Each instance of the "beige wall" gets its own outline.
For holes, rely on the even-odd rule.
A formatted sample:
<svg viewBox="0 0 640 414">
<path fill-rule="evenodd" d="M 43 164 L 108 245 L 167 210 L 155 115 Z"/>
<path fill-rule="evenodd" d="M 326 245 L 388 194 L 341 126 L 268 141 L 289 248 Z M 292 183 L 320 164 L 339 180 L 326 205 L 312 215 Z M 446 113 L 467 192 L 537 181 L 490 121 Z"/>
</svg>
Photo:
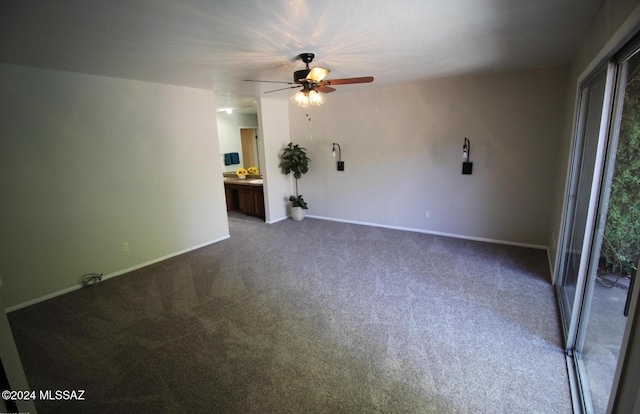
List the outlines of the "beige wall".
<svg viewBox="0 0 640 414">
<path fill-rule="evenodd" d="M 258 148 L 264 180 L 266 222 L 271 223 L 287 218 L 288 213 L 287 208 L 288 198 L 291 193 L 291 181 L 290 176 L 285 176 L 279 166 L 279 156 L 281 151 L 290 140 L 288 105 L 287 101 L 265 98 L 261 98 L 258 102 L 258 115 L 260 127 L 259 131 Z"/>
<path fill-rule="evenodd" d="M 308 148 L 311 160 L 310 171 L 300 182 L 300 190 L 309 204 L 308 215 L 519 244 L 545 246 L 551 226 L 550 213 L 558 144 L 561 138 L 567 75 L 566 68 L 544 69 L 479 76 L 459 77 L 369 91 L 367 85 L 341 87 L 357 92 L 328 95 L 326 105 L 310 108 L 310 122 L 304 110 L 292 104 L 290 108 L 292 141 Z M 461 175 L 463 137 L 471 140 L 473 175 Z M 345 171 L 338 172 L 331 154 L 332 142 L 341 144 Z M 430 211 L 430 218 L 425 219 L 425 211 Z"/>
<path fill-rule="evenodd" d="M 224 198 L 213 92 L 188 88 L 80 74 L 7 65 L 0 65 L 0 178 L 2 232 L 0 243 L 0 270 L 4 285 L 2 292 L 4 305 L 10 308 L 77 287 L 82 275 L 95 271 L 110 276 L 165 257 L 228 237 L 229 232 Z M 130 252 L 123 253 L 121 242 L 129 242 Z"/>
</svg>

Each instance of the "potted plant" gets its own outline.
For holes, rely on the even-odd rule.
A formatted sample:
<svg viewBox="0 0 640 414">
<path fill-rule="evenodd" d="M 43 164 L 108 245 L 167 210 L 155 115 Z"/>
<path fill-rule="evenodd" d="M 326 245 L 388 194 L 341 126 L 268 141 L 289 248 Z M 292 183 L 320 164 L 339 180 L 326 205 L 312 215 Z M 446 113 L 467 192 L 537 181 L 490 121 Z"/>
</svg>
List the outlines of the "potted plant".
<svg viewBox="0 0 640 414">
<path fill-rule="evenodd" d="M 308 172 L 308 164 L 310 160 L 307 156 L 306 149 L 292 143 L 289 143 L 283 150 L 281 157 L 281 161 L 280 166 L 285 174 L 293 173 L 295 181 L 295 195 L 290 196 L 289 200 L 291 203 L 291 216 L 293 220 L 298 221 L 302 220 L 305 215 L 305 210 L 308 209 L 308 205 L 298 191 L 298 181 L 302 176 L 304 174 Z"/>
</svg>

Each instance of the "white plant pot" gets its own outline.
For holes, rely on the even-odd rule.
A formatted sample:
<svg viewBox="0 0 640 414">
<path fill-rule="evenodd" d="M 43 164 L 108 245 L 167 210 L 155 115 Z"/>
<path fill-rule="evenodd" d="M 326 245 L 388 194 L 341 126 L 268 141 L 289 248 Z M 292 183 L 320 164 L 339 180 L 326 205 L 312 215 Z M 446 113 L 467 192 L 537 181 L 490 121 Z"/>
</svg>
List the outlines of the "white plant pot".
<svg viewBox="0 0 640 414">
<path fill-rule="evenodd" d="M 305 217 L 305 210 L 301 207 L 293 207 L 292 205 L 291 210 L 291 216 L 292 220 L 296 221 L 300 221 L 304 219 Z"/>
</svg>

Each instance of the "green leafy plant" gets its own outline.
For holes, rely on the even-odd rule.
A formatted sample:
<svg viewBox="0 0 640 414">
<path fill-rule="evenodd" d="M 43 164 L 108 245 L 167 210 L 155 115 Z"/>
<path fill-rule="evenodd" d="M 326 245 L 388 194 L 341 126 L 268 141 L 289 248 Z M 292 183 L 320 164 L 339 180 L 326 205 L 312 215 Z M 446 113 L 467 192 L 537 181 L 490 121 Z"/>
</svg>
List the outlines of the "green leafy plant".
<svg viewBox="0 0 640 414">
<path fill-rule="evenodd" d="M 284 174 L 288 174 L 292 173 L 295 180 L 295 195 L 292 195 L 289 199 L 292 203 L 292 207 L 300 207 L 304 209 L 308 209 L 307 204 L 298 193 L 298 181 L 302 176 L 304 174 L 308 172 L 308 165 L 310 161 L 307 155 L 306 149 L 296 144 L 290 143 L 282 150 L 280 166 Z"/>
<path fill-rule="evenodd" d="M 302 195 L 296 196 L 291 195 L 289 199 L 291 202 L 292 207 L 300 207 L 303 209 L 308 209 L 307 203 L 303 199 Z"/>
<path fill-rule="evenodd" d="M 601 258 L 605 265 L 607 271 L 622 275 L 632 275 L 636 269 L 636 264 L 640 255 L 640 65 L 630 63 L 627 81 L 615 163 L 604 234 L 605 241 L 601 253 Z"/>
</svg>

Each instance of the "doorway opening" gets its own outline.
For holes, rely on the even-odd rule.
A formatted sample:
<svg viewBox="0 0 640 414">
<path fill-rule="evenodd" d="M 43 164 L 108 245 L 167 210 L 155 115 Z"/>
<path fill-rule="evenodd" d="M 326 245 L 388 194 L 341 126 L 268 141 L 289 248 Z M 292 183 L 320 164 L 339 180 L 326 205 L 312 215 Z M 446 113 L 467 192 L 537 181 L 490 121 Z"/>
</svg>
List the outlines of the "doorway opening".
<svg viewBox="0 0 640 414">
<path fill-rule="evenodd" d="M 227 213 L 228 217 L 245 217 L 258 218 L 265 222 L 264 183 L 265 176 L 262 167 L 265 163 L 261 160 L 260 153 L 261 141 L 259 137 L 259 123 L 257 113 L 250 110 L 226 112 L 219 112 L 217 116 L 219 142 L 222 159 L 222 171 Z"/>
</svg>

